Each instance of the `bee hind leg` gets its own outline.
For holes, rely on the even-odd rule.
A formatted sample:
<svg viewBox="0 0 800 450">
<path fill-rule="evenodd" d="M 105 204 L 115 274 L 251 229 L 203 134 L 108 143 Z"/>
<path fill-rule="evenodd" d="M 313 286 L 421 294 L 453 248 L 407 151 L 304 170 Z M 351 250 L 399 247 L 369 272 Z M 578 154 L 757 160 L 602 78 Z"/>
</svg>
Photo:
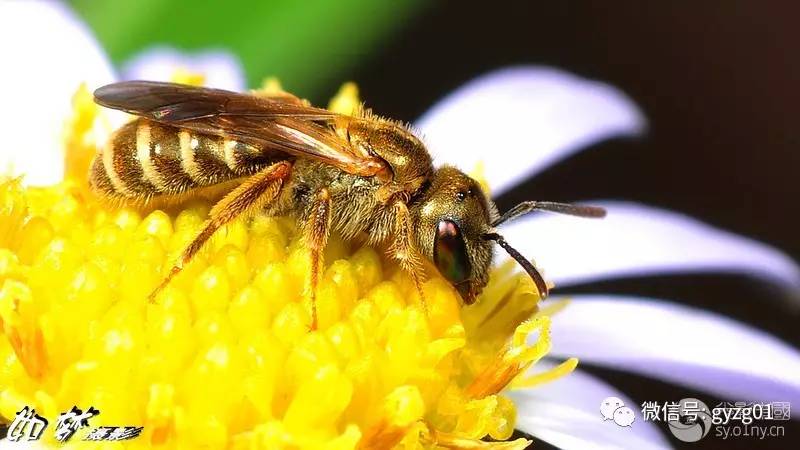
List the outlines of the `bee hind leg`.
<svg viewBox="0 0 800 450">
<path fill-rule="evenodd" d="M 311 330 L 316 330 L 318 326 L 318 321 L 316 299 L 316 289 L 319 281 L 319 277 L 323 264 L 323 252 L 328 240 L 331 218 L 331 198 L 328 190 L 323 188 L 317 192 L 311 206 L 308 211 L 304 231 L 304 237 L 310 253 L 310 272 L 308 280 L 307 291 L 311 301 Z"/>
<path fill-rule="evenodd" d="M 152 302 L 155 298 L 197 253 L 219 228 L 237 218 L 251 214 L 267 206 L 276 199 L 284 182 L 291 172 L 291 163 L 283 161 L 273 164 L 247 179 L 213 206 L 202 230 L 182 253 L 179 259 L 162 282 L 154 290 L 147 299 Z"/>
</svg>

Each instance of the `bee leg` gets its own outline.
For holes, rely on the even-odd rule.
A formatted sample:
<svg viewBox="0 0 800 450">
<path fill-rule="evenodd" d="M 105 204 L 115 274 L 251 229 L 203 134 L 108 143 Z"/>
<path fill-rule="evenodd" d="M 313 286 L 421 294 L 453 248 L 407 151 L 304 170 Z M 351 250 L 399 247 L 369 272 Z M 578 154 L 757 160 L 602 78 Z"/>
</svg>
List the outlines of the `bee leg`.
<svg viewBox="0 0 800 450">
<path fill-rule="evenodd" d="M 153 301 L 157 294 L 166 287 L 169 283 L 197 253 L 212 236 L 217 229 L 235 219 L 262 209 L 276 198 L 285 180 L 291 172 L 291 162 L 279 162 L 268 167 L 249 178 L 214 205 L 202 230 L 182 253 L 179 259 L 162 282 L 149 296 L 149 300 Z"/>
<path fill-rule="evenodd" d="M 304 232 L 305 239 L 310 251 L 310 262 L 311 268 L 308 282 L 307 291 L 311 301 L 311 330 L 316 330 L 318 326 L 318 322 L 316 302 L 316 289 L 318 284 L 320 272 L 323 266 L 323 252 L 328 240 L 331 218 L 331 199 L 328 190 L 323 188 L 317 192 L 312 204 L 308 211 Z"/>
<path fill-rule="evenodd" d="M 423 265 L 419 255 L 414 246 L 414 241 L 413 228 L 409 212 L 406 204 L 401 201 L 396 201 L 393 205 L 396 219 L 395 228 L 395 238 L 390 248 L 391 256 L 398 261 L 402 269 L 410 275 L 415 285 L 415 287 L 419 295 L 421 304 L 426 314 L 428 310 L 422 287 L 423 271 Z"/>
</svg>

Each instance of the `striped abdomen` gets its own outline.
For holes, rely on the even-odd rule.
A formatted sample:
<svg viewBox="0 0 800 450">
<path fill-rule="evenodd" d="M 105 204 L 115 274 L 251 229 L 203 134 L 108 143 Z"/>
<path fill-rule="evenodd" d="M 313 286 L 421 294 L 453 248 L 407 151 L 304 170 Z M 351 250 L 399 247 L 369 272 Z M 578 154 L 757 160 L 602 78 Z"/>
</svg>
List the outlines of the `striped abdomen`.
<svg viewBox="0 0 800 450">
<path fill-rule="evenodd" d="M 89 181 L 93 190 L 101 195 L 143 200 L 164 195 L 177 195 L 194 188 L 210 186 L 227 181 L 252 175 L 277 160 L 287 159 L 287 155 L 272 151 L 266 151 L 258 147 L 222 137 L 199 134 L 185 129 L 167 126 L 144 119 L 137 119 L 125 125 L 115 132 L 104 149 L 95 157 L 90 170 Z"/>
</svg>

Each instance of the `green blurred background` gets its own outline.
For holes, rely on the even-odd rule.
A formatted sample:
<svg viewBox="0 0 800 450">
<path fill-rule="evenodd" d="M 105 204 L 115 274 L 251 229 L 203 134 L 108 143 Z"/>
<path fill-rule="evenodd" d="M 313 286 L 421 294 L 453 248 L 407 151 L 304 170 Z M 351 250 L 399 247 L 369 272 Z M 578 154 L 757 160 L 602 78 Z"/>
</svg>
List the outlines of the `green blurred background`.
<svg viewBox="0 0 800 450">
<path fill-rule="evenodd" d="M 200 0 L 146 0 L 126 1 L 104 0 L 70 0 L 70 4 L 90 26 L 117 67 L 143 49 L 156 45 L 167 45 L 186 51 L 216 49 L 227 50 L 240 58 L 250 87 L 258 86 L 265 76 L 278 76 L 286 89 L 313 99 L 331 93 L 320 91 L 334 82 L 342 82 L 342 74 L 363 58 L 425 6 L 422 0 L 375 1 L 371 0 L 273 0 L 263 1 L 241 0 L 216 1 Z"/>
</svg>

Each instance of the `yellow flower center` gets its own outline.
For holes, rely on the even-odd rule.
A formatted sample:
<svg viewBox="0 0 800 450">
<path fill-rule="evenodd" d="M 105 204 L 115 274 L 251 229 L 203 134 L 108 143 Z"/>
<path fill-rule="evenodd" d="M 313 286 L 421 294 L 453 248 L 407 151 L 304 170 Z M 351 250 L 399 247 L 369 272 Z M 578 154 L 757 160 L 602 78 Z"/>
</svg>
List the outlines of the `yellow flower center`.
<svg viewBox="0 0 800 450">
<path fill-rule="evenodd" d="M 75 97 L 75 114 L 65 135 L 67 179 L 48 188 L 25 188 L 15 179 L 0 180 L 0 421 L 10 422 L 26 404 L 52 423 L 42 440 L 54 444 L 53 425 L 58 414 L 76 406 L 101 411 L 69 441 L 76 448 L 96 448 L 97 443 L 81 441 L 94 426 L 144 426 L 141 436 L 122 443 L 126 447 L 269 449 L 282 448 L 373 449 L 392 448 L 524 448 L 529 441 L 491 442 L 480 439 L 506 440 L 513 434 L 515 405 L 499 393 L 513 381 L 528 385 L 572 370 L 574 359 L 535 380 L 520 381 L 518 375 L 549 351 L 548 318 L 537 310 L 538 294 L 531 282 L 507 265 L 498 269 L 476 305 L 462 308 L 457 293 L 433 271 L 424 286 L 428 310 L 426 314 L 408 277 L 377 250 L 332 237 L 325 254 L 326 267 L 318 288 L 319 330 L 309 332 L 309 305 L 303 289 L 310 262 L 289 218 L 260 216 L 226 226 L 152 304 L 147 298 L 203 223 L 210 205 L 202 201 L 190 202 L 173 211 L 104 208 L 86 189 L 85 172 L 97 144 L 89 136 L 101 113 L 83 88 Z M 331 105 L 343 110 L 360 107 L 354 85 L 348 85 Z M 529 346 L 529 333 L 538 336 Z M 266 88 L 280 89 L 273 81 Z"/>
</svg>

